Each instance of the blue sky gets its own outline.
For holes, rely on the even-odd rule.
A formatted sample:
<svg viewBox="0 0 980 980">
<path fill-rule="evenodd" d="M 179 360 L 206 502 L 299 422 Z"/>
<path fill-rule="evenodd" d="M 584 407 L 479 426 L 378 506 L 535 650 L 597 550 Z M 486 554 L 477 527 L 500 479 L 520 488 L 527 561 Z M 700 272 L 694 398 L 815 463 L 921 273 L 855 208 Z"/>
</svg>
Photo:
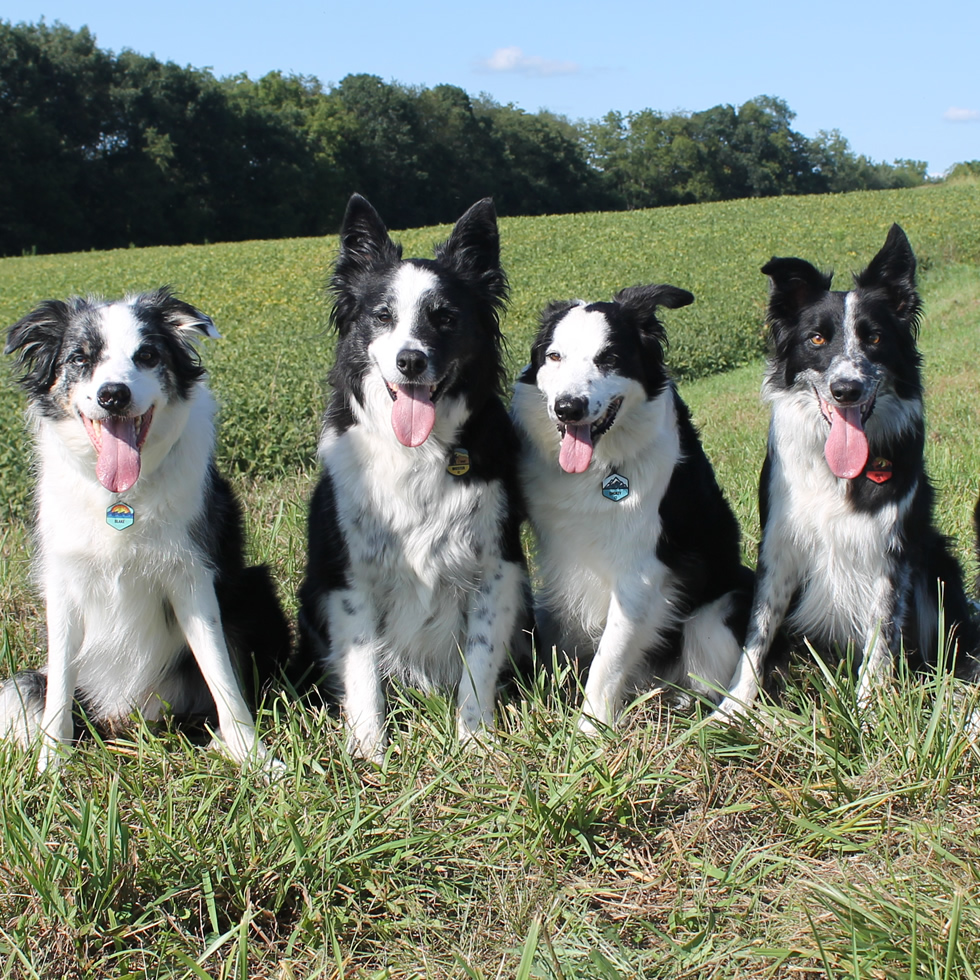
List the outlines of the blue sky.
<svg viewBox="0 0 980 980">
<path fill-rule="evenodd" d="M 787 0 L 659 3 L 654 0 L 565 0 L 561 3 L 523 0 L 394 3 L 377 0 L 300 0 L 258 4 L 247 0 L 170 0 L 164 4 L 136 0 L 5 0 L 0 17 L 15 23 L 59 20 L 75 29 L 87 24 L 104 50 L 130 49 L 225 76 L 245 72 L 254 79 L 271 70 L 315 76 L 327 84 L 351 73 L 366 72 L 403 83 L 430 86 L 446 82 L 533 111 L 546 108 L 574 119 L 600 117 L 610 110 L 701 110 L 720 103 L 739 104 L 759 94 L 779 96 L 797 113 L 793 127 L 809 137 L 821 130 L 839 129 L 855 151 L 880 161 L 907 158 L 927 161 L 930 173 L 940 173 L 956 162 L 980 158 L 980 3 L 871 2 L 832 0 L 803 4 Z"/>
</svg>

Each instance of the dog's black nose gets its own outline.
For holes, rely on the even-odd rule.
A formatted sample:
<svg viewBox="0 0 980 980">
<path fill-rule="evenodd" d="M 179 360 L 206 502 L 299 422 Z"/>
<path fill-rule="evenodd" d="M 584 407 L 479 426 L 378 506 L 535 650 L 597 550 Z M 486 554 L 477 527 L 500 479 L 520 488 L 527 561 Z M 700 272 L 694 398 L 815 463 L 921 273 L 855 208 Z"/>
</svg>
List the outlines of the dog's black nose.
<svg viewBox="0 0 980 980">
<path fill-rule="evenodd" d="M 127 385 L 120 383 L 105 383 L 99 389 L 97 395 L 98 405 L 110 412 L 121 412 L 129 406 L 131 399 L 131 391 Z"/>
<path fill-rule="evenodd" d="M 830 391 L 836 401 L 840 404 L 847 405 L 859 403 L 863 400 L 865 391 L 864 386 L 859 380 L 851 379 L 837 379 L 830 384 Z"/>
<path fill-rule="evenodd" d="M 426 369 L 428 365 L 428 359 L 426 354 L 422 351 L 415 349 L 410 349 L 406 348 L 399 352 L 396 359 L 397 366 L 404 376 L 408 378 L 415 378 L 422 374 Z"/>
<path fill-rule="evenodd" d="M 559 420 L 566 423 L 577 423 L 586 416 L 588 409 L 588 400 L 582 396 L 562 395 L 555 399 L 554 411 Z"/>
</svg>

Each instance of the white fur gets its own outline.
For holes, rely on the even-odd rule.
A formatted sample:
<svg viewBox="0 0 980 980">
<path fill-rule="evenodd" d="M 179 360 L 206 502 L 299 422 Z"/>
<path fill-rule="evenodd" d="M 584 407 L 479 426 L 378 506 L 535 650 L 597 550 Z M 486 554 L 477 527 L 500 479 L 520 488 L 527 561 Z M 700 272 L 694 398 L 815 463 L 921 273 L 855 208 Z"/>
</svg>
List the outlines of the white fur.
<svg viewBox="0 0 980 980">
<path fill-rule="evenodd" d="M 104 308 L 100 328 L 108 343 L 90 384 L 77 385 L 70 395 L 72 417 L 54 422 L 32 411 L 39 468 L 36 523 L 36 566 L 46 606 L 48 647 L 46 703 L 40 721 L 20 718 L 12 726 L 25 740 L 41 734 L 40 769 L 59 762 L 61 745 L 72 737 L 72 705 L 76 689 L 84 689 L 98 716 L 122 721 L 134 710 L 156 719 L 166 705 L 179 712 L 204 707 L 188 700 L 188 692 L 160 686 L 159 680 L 186 644 L 192 649 L 218 710 L 220 734 L 229 757 L 240 763 L 266 756 L 231 665 L 214 590 L 214 573 L 191 536 L 191 526 L 202 514 L 209 461 L 213 455 L 215 404 L 204 384 L 195 385 L 186 401 L 168 399 L 155 371 L 135 368 L 132 356 L 139 338 L 133 317 L 124 301 Z M 104 488 L 95 476 L 95 453 L 78 412 L 99 416 L 92 407 L 99 384 L 118 380 L 132 387 L 137 412 L 156 410 L 143 451 L 140 478 L 130 490 L 117 495 Z M 135 524 L 121 531 L 106 524 L 106 508 L 121 500 L 135 509 Z"/>
<path fill-rule="evenodd" d="M 379 420 L 371 409 L 355 412 L 365 422 L 339 434 L 326 430 L 318 453 L 333 482 L 338 519 L 349 551 L 349 588 L 328 593 L 320 613 L 331 625 L 331 648 L 344 684 L 344 711 L 352 753 L 379 759 L 384 747 L 384 676 L 393 676 L 424 690 L 456 689 L 460 737 L 468 738 L 492 721 L 496 683 L 506 658 L 520 604 L 524 578 L 520 566 L 503 560 L 497 550 L 498 528 L 504 517 L 505 500 L 498 485 L 460 482 L 445 471 L 451 442 L 465 407 L 441 400 L 434 431 L 422 446 L 409 448 L 399 444 L 390 427 L 390 399 L 378 377 L 364 379 L 371 404 L 386 413 Z"/>
<path fill-rule="evenodd" d="M 662 530 L 659 508 L 681 455 L 672 384 L 651 400 L 638 382 L 613 372 L 601 373 L 594 360 L 606 340 L 609 326 L 603 314 L 578 307 L 567 313 L 557 325 L 537 376 L 537 385 L 517 383 L 511 412 L 524 434 L 520 472 L 530 519 L 537 539 L 536 561 L 542 590 L 539 605 L 559 612 L 564 622 L 564 652 L 591 663 L 580 727 L 590 734 L 596 724 L 613 725 L 628 686 L 639 679 L 646 654 L 663 635 L 683 622 L 677 603 L 678 580 L 655 555 Z M 740 649 L 724 622 L 729 606 L 722 600 L 699 609 L 684 624 L 684 648 L 676 673 L 658 680 L 679 684 L 710 696 L 727 684 Z M 590 405 L 583 423 L 601 419 L 614 399 L 623 398 L 614 424 L 595 444 L 592 460 L 585 473 L 571 474 L 561 470 L 554 403 L 560 393 L 584 397 Z M 601 495 L 601 480 L 614 470 L 628 476 L 629 495 L 618 503 Z"/>
<path fill-rule="evenodd" d="M 857 513 L 846 500 L 848 481 L 834 477 L 823 456 L 828 427 L 818 409 L 812 378 L 805 389 L 778 394 L 768 383 L 763 391 L 771 402 L 769 515 L 760 551 L 760 568 L 748 637 L 729 692 L 714 714 L 720 721 L 742 715 L 758 695 L 766 657 L 797 590 L 806 585 L 787 624 L 792 632 L 805 636 L 817 647 L 844 646 L 855 640 L 862 658 L 858 686 L 858 699 L 865 704 L 892 660 L 882 636 L 883 625 L 894 618 L 896 593 L 889 557 L 897 548 L 899 529 L 912 502 L 917 484 L 894 506 L 883 507 L 874 514 Z M 878 395 L 876 410 L 867 426 L 871 438 L 876 431 L 897 434 L 916 422 L 922 407 L 916 402 L 904 402 L 886 390 Z"/>
</svg>

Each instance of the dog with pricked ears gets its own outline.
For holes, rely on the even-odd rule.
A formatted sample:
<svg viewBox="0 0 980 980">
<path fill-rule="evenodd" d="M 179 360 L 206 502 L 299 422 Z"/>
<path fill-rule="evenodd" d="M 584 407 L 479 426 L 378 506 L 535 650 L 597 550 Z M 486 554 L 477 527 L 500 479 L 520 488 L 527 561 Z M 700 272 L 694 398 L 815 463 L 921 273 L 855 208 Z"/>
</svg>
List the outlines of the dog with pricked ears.
<svg viewBox="0 0 980 980">
<path fill-rule="evenodd" d="M 217 746 L 237 763 L 279 767 L 256 735 L 252 710 L 263 688 L 289 659 L 290 633 L 266 567 L 246 565 L 242 515 L 237 501 L 214 465 L 216 407 L 195 349 L 197 339 L 218 336 L 210 317 L 163 288 L 114 300 L 76 297 L 43 303 L 9 329 L 5 351 L 18 357 L 34 440 L 37 476 L 34 562 L 46 609 L 48 660 L 40 669 L 21 671 L 0 685 L 0 731 L 26 745 L 40 742 L 39 768 L 56 765 L 80 728 L 78 708 L 93 727 L 110 734 L 126 727 L 135 711 L 154 722 L 165 716 L 217 726 Z"/>
<path fill-rule="evenodd" d="M 800 258 L 774 258 L 762 268 L 770 283 L 767 317 L 770 349 L 762 394 L 772 407 L 768 446 L 760 483 L 761 538 L 756 589 L 746 646 L 728 694 L 715 715 L 723 721 L 748 713 L 772 664 L 773 644 L 786 637 L 799 647 L 804 640 L 822 655 L 834 658 L 852 646 L 858 658 L 857 702 L 866 707 L 892 676 L 897 658 L 904 656 L 912 670 L 947 668 L 968 679 L 977 676 L 978 633 L 964 589 L 961 568 L 933 519 L 933 491 L 923 461 L 925 434 L 921 360 L 916 343 L 921 311 L 914 252 L 902 228 L 893 224 L 881 249 L 846 291 L 831 290 L 832 277 Z M 941 622 L 949 633 L 946 640 L 938 635 Z"/>
<path fill-rule="evenodd" d="M 588 734 L 613 724 L 628 694 L 651 687 L 667 687 L 686 699 L 691 692 L 711 700 L 726 689 L 741 650 L 752 589 L 752 572 L 740 563 L 740 528 L 717 482 L 689 412 L 665 364 L 666 333 L 659 311 L 679 309 L 693 302 L 692 293 L 666 284 L 628 287 L 606 302 L 553 302 L 544 311 L 528 365 L 515 386 L 512 413 L 522 439 L 520 474 L 535 542 L 535 560 L 540 588 L 534 603 L 539 656 L 553 650 L 581 665 L 586 680 L 580 728 Z"/>
<path fill-rule="evenodd" d="M 527 574 L 520 538 L 523 509 L 516 473 L 517 439 L 501 398 L 503 375 L 499 319 L 507 294 L 494 207 L 488 198 L 476 203 L 459 218 L 447 240 L 435 248 L 435 257 L 404 259 L 371 203 L 355 193 L 347 206 L 331 286 L 337 341 L 335 362 L 329 377 L 332 389 L 319 444 L 322 472 L 310 504 L 308 562 L 300 594 L 298 673 L 319 673 L 330 698 L 338 703 L 346 724 L 348 749 L 355 755 L 381 761 L 388 740 L 386 690 L 393 679 L 427 691 L 445 691 L 455 698 L 459 739 L 470 743 L 492 730 L 498 685 L 512 663 L 527 658 L 530 625 Z"/>
</svg>

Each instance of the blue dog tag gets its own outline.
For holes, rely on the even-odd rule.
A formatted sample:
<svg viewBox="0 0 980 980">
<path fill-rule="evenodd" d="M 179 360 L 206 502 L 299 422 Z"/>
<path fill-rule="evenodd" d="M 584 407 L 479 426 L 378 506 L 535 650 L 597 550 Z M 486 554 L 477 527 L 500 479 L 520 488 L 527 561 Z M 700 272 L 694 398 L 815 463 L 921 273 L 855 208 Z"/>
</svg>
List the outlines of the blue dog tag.
<svg viewBox="0 0 980 980">
<path fill-rule="evenodd" d="M 608 499 L 618 502 L 626 498 L 629 494 L 629 482 L 627 478 L 617 473 L 613 473 L 606 477 L 602 482 L 602 495 Z"/>
<path fill-rule="evenodd" d="M 119 530 L 125 529 L 129 527 L 134 523 L 135 517 L 135 512 L 133 508 L 127 504 L 121 502 L 112 505 L 107 509 L 106 516 L 106 521 L 109 526 Z"/>
</svg>

